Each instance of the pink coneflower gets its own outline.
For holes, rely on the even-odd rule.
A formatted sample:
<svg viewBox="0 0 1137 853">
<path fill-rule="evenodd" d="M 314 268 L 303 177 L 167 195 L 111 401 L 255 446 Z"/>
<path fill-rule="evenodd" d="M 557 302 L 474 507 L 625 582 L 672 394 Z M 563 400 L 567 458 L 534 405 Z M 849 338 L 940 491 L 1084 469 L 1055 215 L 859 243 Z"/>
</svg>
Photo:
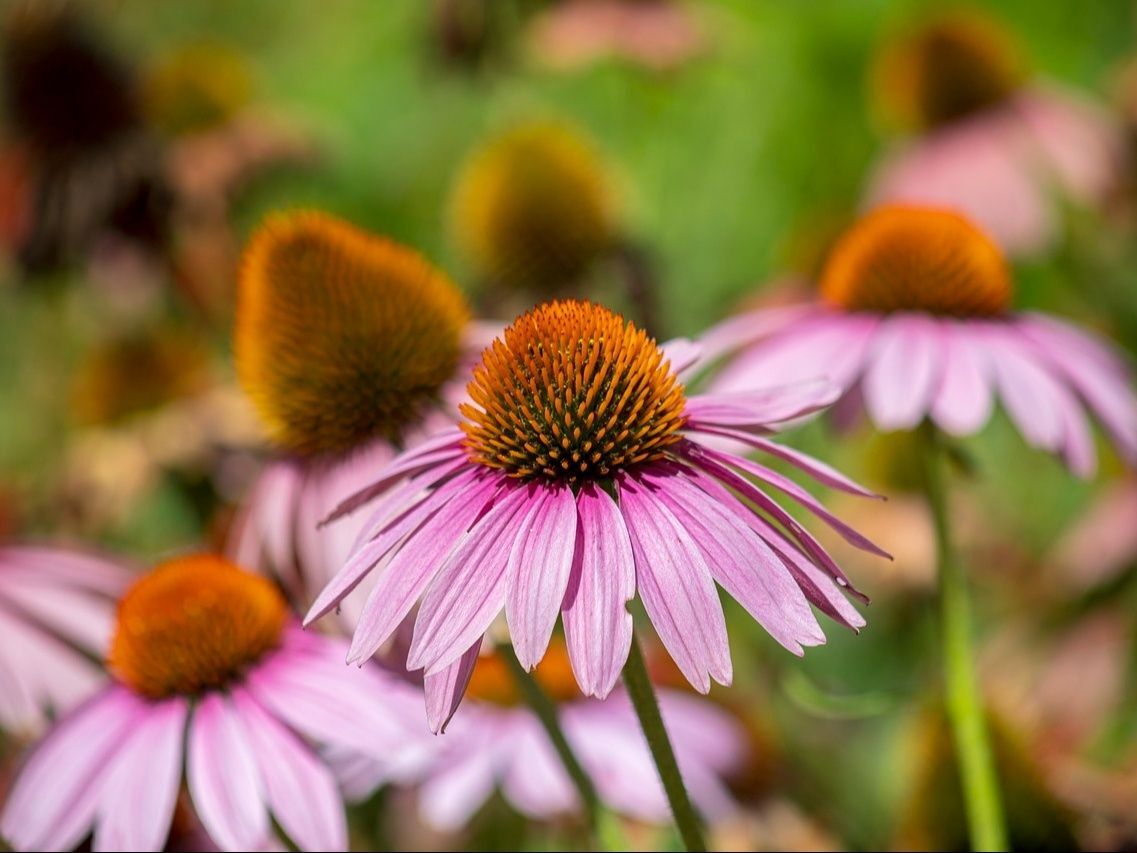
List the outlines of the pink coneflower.
<svg viewBox="0 0 1137 853">
<path fill-rule="evenodd" d="M 92 556 L 63 553 L 38 547 L 0 546 L 0 729 L 18 733 L 35 730 L 47 722 L 49 714 L 62 714 L 94 692 L 103 681 L 101 670 L 93 661 L 105 655 L 111 634 L 115 602 L 130 583 L 131 572 L 120 566 Z"/>
<path fill-rule="evenodd" d="M 1061 198 L 1085 206 L 1099 206 L 1119 183 L 1125 161 L 1122 132 L 1102 109 L 1056 86 L 1030 80 L 1008 35 L 986 16 L 955 11 L 931 19 L 888 44 L 875 71 L 880 107 L 919 134 L 886 157 L 870 181 L 869 203 L 909 202 L 939 205 L 959 210 L 983 226 L 1010 254 L 1038 253 L 1054 241 Z"/>
<path fill-rule="evenodd" d="M 850 228 L 835 247 L 821 276 L 819 302 L 756 312 L 729 320 L 707 334 L 704 343 L 711 352 L 739 351 L 711 384 L 717 393 L 740 393 L 776 381 L 825 376 L 843 391 L 835 411 L 864 410 L 880 430 L 911 429 L 926 418 L 956 437 L 976 433 L 989 420 L 997 396 L 1028 444 L 1059 454 L 1075 473 L 1087 476 L 1096 468 L 1096 452 L 1086 413 L 1096 416 L 1126 459 L 1137 460 L 1137 401 L 1126 361 L 1103 341 L 1056 318 L 1033 312 L 1012 312 L 1012 278 L 999 247 L 960 214 L 934 208 L 890 206 L 869 213 Z"/>
<path fill-rule="evenodd" d="M 271 583 L 211 554 L 169 560 L 137 581 L 122 598 L 107 663 L 115 681 L 56 724 L 30 756 L 16 779 L 0 820 L 0 834 L 17 850 L 70 850 L 92 831 L 94 850 L 160 850 L 168 834 L 183 776 L 193 808 L 212 840 L 224 850 L 256 850 L 276 840 L 273 821 L 293 844 L 302 850 L 343 850 L 347 842 L 343 802 L 332 772 L 313 746 L 363 752 L 394 774 L 422 745 L 407 717 L 421 714 L 417 692 L 373 667 L 359 673 L 342 668 L 345 642 L 304 633 L 290 619 L 283 599 Z"/>
<path fill-rule="evenodd" d="M 344 562 L 359 530 L 350 520 L 321 530 L 317 524 L 341 501 L 363 486 L 360 472 L 384 467 L 404 447 L 414 446 L 424 435 L 454 423 L 463 382 L 459 380 L 487 340 L 479 324 L 469 323 L 465 299 L 444 274 L 412 250 L 322 213 L 302 211 L 270 218 L 250 240 L 241 269 L 235 343 L 238 374 L 278 452 L 252 489 L 229 547 L 238 563 L 275 570 L 290 593 L 306 607 Z M 362 591 L 344 602 L 345 617 L 355 616 L 362 605 Z"/>
<path fill-rule="evenodd" d="M 580 812 L 582 803 L 538 717 L 523 702 L 509 669 L 498 653 L 479 656 L 468 687 L 469 705 L 450 727 L 433 762 L 425 766 L 419 779 L 418 798 L 420 815 L 434 829 L 450 832 L 461 829 L 497 789 L 515 809 L 533 819 L 548 819 Z M 636 820 L 659 824 L 670 819 L 668 803 L 636 717 L 625 692 L 618 690 L 604 700 L 585 698 L 578 691 L 564 643 L 555 640 L 533 676 L 555 702 L 564 733 L 607 808 Z M 738 770 L 746 760 L 747 736 L 731 715 L 703 698 L 672 689 L 659 692 L 662 713 L 691 797 L 707 820 L 728 816 L 736 805 L 722 778 Z M 358 758 L 347 777 L 353 798 L 365 796 L 383 778 L 373 779 L 374 764 Z"/>
<path fill-rule="evenodd" d="M 828 467 L 765 437 L 773 425 L 826 407 L 835 394 L 822 384 L 781 387 L 743 394 L 687 396 L 677 374 L 694 356 L 689 342 L 678 342 L 665 349 L 619 315 L 593 303 L 557 300 L 524 313 L 485 351 L 468 387 L 471 403 L 462 405 L 463 423 L 397 458 L 337 514 L 376 501 L 356 553 L 309 610 L 307 624 L 329 612 L 379 564 L 383 564 L 355 631 L 349 661 L 367 660 L 421 598 L 407 665 L 425 671 L 429 724 L 437 732 L 458 706 L 486 631 L 504 607 L 518 659 L 529 670 L 544 656 L 560 613 L 576 678 L 584 694 L 602 698 L 611 691 L 632 646 L 632 618 L 625 605 L 638 594 L 665 647 L 687 679 L 702 692 L 733 677 L 717 581 L 777 640 L 794 654 L 825 640 L 809 604 L 854 629 L 865 623 L 844 597 L 849 582 L 811 534 L 771 498 L 765 487 L 779 489 L 864 549 L 878 550 L 791 480 L 756 462 L 705 446 L 702 436 L 725 434 L 782 459 L 832 487 L 863 494 L 864 490 Z"/>
</svg>

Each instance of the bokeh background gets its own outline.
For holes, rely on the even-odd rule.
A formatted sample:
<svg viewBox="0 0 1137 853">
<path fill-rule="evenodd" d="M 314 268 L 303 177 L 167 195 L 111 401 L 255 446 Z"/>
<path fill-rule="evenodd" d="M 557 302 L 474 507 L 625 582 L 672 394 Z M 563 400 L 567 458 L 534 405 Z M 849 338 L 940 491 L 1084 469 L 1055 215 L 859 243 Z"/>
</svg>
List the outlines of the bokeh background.
<svg viewBox="0 0 1137 853">
<path fill-rule="evenodd" d="M 235 267 L 245 235 L 271 210 L 318 206 L 419 249 L 450 273 L 488 315 L 507 311 L 532 295 L 497 294 L 456 240 L 452 193 L 463 166 L 480 145 L 516 123 L 539 119 L 568 125 L 594 146 L 624 237 L 655 298 L 654 330 L 661 338 L 695 334 L 746 305 L 776 302 L 815 272 L 831 239 L 858 209 L 869 171 L 896 135 L 871 95 L 872 59 L 891 33 L 937 4 L 883 0 L 709 0 L 684 4 L 700 35 L 691 56 L 650 66 L 613 56 L 567 68 L 531 38 L 532 23 L 548 3 L 499 0 L 485 30 L 454 3 L 403 0 L 118 2 L 79 3 L 73 10 L 88 37 L 120 65 L 141 105 L 129 123 L 129 154 L 53 152 L 24 134 L 12 104 L 20 49 L 9 25 L 2 53 L 8 108 L 0 134 L 0 539 L 92 543 L 148 561 L 218 536 L 257 468 L 262 442 L 234 381 L 229 349 Z M 980 437 L 963 443 L 953 502 L 982 617 L 981 660 L 1015 844 L 1022 849 L 1126 848 L 1137 842 L 1137 486 L 1102 442 L 1103 470 L 1092 482 L 1073 481 L 1057 461 L 1031 450 L 1001 416 Z M 797 661 L 729 607 L 737 685 L 711 694 L 737 711 L 753 731 L 755 758 L 735 787 L 747 817 L 715 831 L 717 844 L 742 848 L 877 849 L 903 846 L 962 847 L 966 836 L 940 704 L 932 614 L 933 546 L 905 437 L 859 433 L 839 440 L 825 423 L 813 423 L 789 438 L 890 495 L 887 505 L 833 504 L 898 556 L 890 565 L 843 553 L 859 586 L 874 598 L 860 637 L 831 631 L 829 644 Z M 1062 237 L 1050 250 L 1016 265 L 1016 305 L 1059 312 L 1137 349 L 1137 230 L 1130 188 L 1102 211 L 1066 210 Z M 1009 29 L 1034 73 L 1074 88 L 1137 127 L 1137 84 L 1127 65 L 1137 54 L 1137 9 L 1123 0 L 995 0 L 974 6 Z M 498 802 L 481 816 L 465 841 L 473 847 L 556 849 L 559 828 L 528 824 Z M 373 803 L 359 810 L 354 830 L 367 846 L 434 844 Z M 65 160 L 71 172 L 57 195 L 78 225 L 37 223 L 33 174 Z M 85 93 L 84 126 L 109 118 L 115 98 L 71 80 L 41 82 L 43 109 Z M 592 270 L 596 291 L 635 312 L 616 266 Z M 83 215 L 104 205 L 108 186 L 129 188 L 113 216 Z M 38 226 L 47 230 L 36 253 L 27 249 Z"/>
</svg>

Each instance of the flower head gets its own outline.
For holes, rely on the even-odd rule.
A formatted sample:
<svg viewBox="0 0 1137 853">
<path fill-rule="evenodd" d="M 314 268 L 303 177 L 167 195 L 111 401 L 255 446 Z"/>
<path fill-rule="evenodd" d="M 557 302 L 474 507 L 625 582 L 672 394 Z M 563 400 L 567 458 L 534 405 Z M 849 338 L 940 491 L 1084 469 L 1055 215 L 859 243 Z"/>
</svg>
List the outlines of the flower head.
<svg viewBox="0 0 1137 853">
<path fill-rule="evenodd" d="M 538 122 L 515 126 L 477 151 L 460 174 L 453 198 L 453 220 L 457 239 L 479 272 L 496 284 L 542 294 L 554 293 L 575 282 L 614 240 L 614 214 L 603 168 L 588 142 L 569 129 L 556 123 Z"/>
<path fill-rule="evenodd" d="M 848 582 L 818 542 L 762 488 L 780 489 L 861 547 L 884 553 L 835 518 L 793 481 L 756 462 L 706 446 L 705 436 L 731 437 L 792 463 L 827 484 L 865 495 L 863 490 L 826 466 L 763 437 L 773 425 L 823 408 L 834 396 L 825 385 L 781 387 L 743 395 L 687 396 L 678 375 L 695 357 L 689 341 L 660 347 L 615 313 L 595 304 L 570 301 L 542 305 L 523 315 L 487 349 L 473 377 L 461 427 L 440 434 L 395 460 L 366 489 L 339 508 L 338 515 L 375 501 L 353 556 L 311 607 L 308 622 L 328 612 L 378 565 L 382 566 L 355 630 L 350 660 L 367 659 L 422 597 L 407 667 L 425 670 L 430 723 L 437 730 L 450 717 L 464 693 L 483 634 L 504 606 L 517 658 L 530 669 L 542 659 L 560 614 L 573 670 L 584 694 L 603 697 L 611 691 L 627 657 L 633 630 L 627 603 L 638 593 L 662 641 L 690 682 L 705 693 L 712 679 L 729 684 L 732 670 L 716 581 L 740 601 L 777 640 L 796 653 L 824 639 L 808 604 L 855 628 L 864 622 L 841 594 Z"/>
<path fill-rule="evenodd" d="M 273 439 L 286 449 L 301 455 L 336 455 L 377 437 L 397 443 L 408 425 L 415 423 L 457 368 L 468 311 L 464 299 L 444 275 L 415 252 L 329 216 L 311 211 L 270 218 L 250 242 L 242 265 L 235 342 L 238 374 Z"/>
<path fill-rule="evenodd" d="M 1016 47 L 1007 32 L 986 16 L 957 10 L 925 21 L 887 43 L 878 58 L 874 81 L 881 106 L 897 119 L 910 126 L 922 129 L 938 127 L 1003 103 L 1017 92 L 1025 77 Z"/>
<path fill-rule="evenodd" d="M 891 206 L 865 215 L 835 246 L 820 279 L 821 300 L 817 304 L 755 312 L 726 322 L 707 334 L 703 344 L 714 353 L 738 351 L 711 386 L 721 392 L 743 392 L 779 379 L 825 376 L 844 392 L 837 408 L 865 411 L 881 430 L 910 429 L 926 418 L 955 436 L 973 434 L 986 424 L 997 396 L 1028 443 L 1059 454 L 1076 473 L 1087 475 L 1095 468 L 1096 452 L 1085 413 L 1097 416 L 1124 457 L 1137 461 L 1137 402 L 1128 363 L 1105 343 L 1055 318 L 1011 310 L 1012 285 L 1008 269 L 993 242 L 959 214 L 934 208 Z"/>
<path fill-rule="evenodd" d="M 0 833 L 16 850 L 71 849 L 93 830 L 95 849 L 160 850 L 170 830 L 183 776 L 193 808 L 212 841 L 224 850 L 256 850 L 276 841 L 273 823 L 301 850 L 345 849 L 347 838 L 342 796 L 333 773 L 316 748 L 366 755 L 382 773 L 391 773 L 424 747 L 407 720 L 419 714 L 417 690 L 373 667 L 360 673 L 344 670 L 340 642 L 305 634 L 288 619 L 283 600 L 270 583 L 216 556 L 205 553 L 169 560 L 135 582 L 121 600 L 107 662 L 115 681 L 59 721 L 34 750 L 17 777 L 0 819 Z"/>
</svg>

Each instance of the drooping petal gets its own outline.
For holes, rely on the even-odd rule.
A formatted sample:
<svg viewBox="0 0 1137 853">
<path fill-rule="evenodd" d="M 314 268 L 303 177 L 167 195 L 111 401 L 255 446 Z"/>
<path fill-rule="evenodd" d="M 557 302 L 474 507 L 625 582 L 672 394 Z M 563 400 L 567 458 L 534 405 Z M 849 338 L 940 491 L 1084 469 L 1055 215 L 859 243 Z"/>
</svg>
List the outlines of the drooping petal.
<svg viewBox="0 0 1137 853">
<path fill-rule="evenodd" d="M 824 378 L 792 385 L 780 385 L 742 392 L 694 395 L 688 398 L 685 412 L 690 423 L 696 428 L 701 425 L 735 427 L 746 429 L 768 429 L 781 422 L 804 417 L 826 408 L 839 398 L 842 390 Z"/>
<path fill-rule="evenodd" d="M 682 672 L 695 688 L 704 693 L 709 691 L 711 678 L 727 686 L 733 677 L 724 616 L 711 573 L 700 550 L 689 534 L 646 485 L 626 475 L 619 478 L 619 503 L 630 537 L 636 564 L 638 590 L 648 614 L 660 638 Z"/>
<path fill-rule="evenodd" d="M 500 487 L 492 478 L 477 483 L 472 472 L 469 479 L 464 478 L 439 499 L 431 515 L 401 543 L 387 565 L 380 569 L 356 627 L 348 657 L 349 661 L 358 662 L 371 657 L 397 628 L 437 574 L 447 557 Z"/>
<path fill-rule="evenodd" d="M 233 692 L 233 703 L 246 731 L 263 781 L 268 803 L 276 820 L 299 849 L 307 851 L 338 851 L 347 849 L 347 827 L 343 803 L 330 769 L 303 742 L 262 708 L 248 692 L 239 688 Z"/>
<path fill-rule="evenodd" d="M 71 850 L 86 835 L 94 819 L 106 764 L 126 734 L 144 712 L 143 703 L 128 690 L 117 685 L 108 688 L 74 711 L 49 732 L 32 753 L 16 779 L 0 817 L 0 834 L 17 850 Z"/>
<path fill-rule="evenodd" d="M 519 662 L 527 669 L 532 669 L 544 655 L 565 596 L 576 542 L 577 520 L 576 502 L 571 487 L 551 486 L 545 488 L 529 510 L 518 515 L 517 530 L 507 567 L 510 587 L 506 600 L 506 612 L 511 640 Z"/>
<path fill-rule="evenodd" d="M 507 565 L 515 537 L 514 522 L 522 507 L 533 498 L 532 486 L 521 486 L 510 489 L 455 548 L 436 574 L 422 601 L 407 662 L 408 670 L 424 669 L 427 674 L 443 669 L 464 654 L 475 640 L 484 634 L 505 603 L 508 582 Z"/>
<path fill-rule="evenodd" d="M 424 676 L 424 685 L 427 721 L 432 732 L 436 734 L 444 732 L 462 700 L 477 662 L 482 642 L 481 637 L 454 663 L 437 673 Z"/>
<path fill-rule="evenodd" d="M 885 431 L 914 428 L 925 415 L 936 391 L 942 374 L 943 356 L 938 325 L 935 321 L 921 314 L 898 313 L 887 318 L 876 333 L 876 339 L 864 377 L 863 389 L 867 410 L 878 427 Z"/>
<path fill-rule="evenodd" d="M 100 799 L 93 841 L 94 851 L 161 851 L 169 832 L 181 779 L 183 743 L 188 704 L 184 698 L 176 697 L 153 704 L 129 733 L 105 769 L 107 776 Z"/>
<path fill-rule="evenodd" d="M 1001 399 L 1015 425 L 1028 443 L 1044 450 L 1057 451 L 1061 446 L 1064 431 L 1063 416 L 1055 400 L 1055 390 L 1057 383 L 1024 346 L 1022 342 L 1011 330 L 993 326 L 988 326 L 983 341 Z"/>
<path fill-rule="evenodd" d="M 804 595 L 784 565 L 759 536 L 700 489 L 681 475 L 670 476 L 665 488 L 658 489 L 659 498 L 674 514 L 702 550 L 714 578 L 733 597 L 784 647 L 798 655 L 803 653 L 802 646 L 820 645 L 825 639 Z"/>
<path fill-rule="evenodd" d="M 502 731 L 482 730 L 463 742 L 463 750 L 457 754 L 420 787 L 418 799 L 420 812 L 425 822 L 439 831 L 454 831 L 463 827 L 493 793 L 502 756 Z"/>
<path fill-rule="evenodd" d="M 963 436 L 975 433 L 985 425 L 991 414 L 994 402 L 993 381 L 981 343 L 975 341 L 974 324 L 966 322 L 945 321 L 941 323 L 944 350 L 943 377 L 932 403 L 932 417 L 941 428 L 952 435 Z"/>
<path fill-rule="evenodd" d="M 582 488 L 577 498 L 577 530 L 572 571 L 563 604 L 562 619 L 571 664 L 579 686 L 585 695 L 603 698 L 612 690 L 627 659 L 633 634 L 633 620 L 626 604 L 635 597 L 636 574 L 631 542 L 619 508 L 605 491 L 590 483 Z"/>
<path fill-rule="evenodd" d="M 247 733 L 228 699 L 217 693 L 209 693 L 197 705 L 190 721 L 187 754 L 186 777 L 193 806 L 205 829 L 221 849 L 231 851 L 254 850 L 268 841 L 270 830 L 262 781 Z"/>
<path fill-rule="evenodd" d="M 501 785 L 503 796 L 521 813 L 533 819 L 547 819 L 574 812 L 580 806 L 577 792 L 547 734 L 535 716 L 518 716 L 510 734 L 513 741 L 512 759 L 504 769 Z"/>
</svg>

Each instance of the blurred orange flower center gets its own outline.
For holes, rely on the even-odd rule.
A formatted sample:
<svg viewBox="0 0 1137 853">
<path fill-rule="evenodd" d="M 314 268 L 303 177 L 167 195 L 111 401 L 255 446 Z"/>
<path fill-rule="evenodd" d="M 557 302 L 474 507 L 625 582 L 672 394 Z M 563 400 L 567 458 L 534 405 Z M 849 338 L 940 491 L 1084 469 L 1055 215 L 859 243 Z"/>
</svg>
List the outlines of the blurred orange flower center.
<svg viewBox="0 0 1137 853">
<path fill-rule="evenodd" d="M 882 53 L 877 69 L 877 88 L 883 105 L 904 123 L 921 128 L 937 127 L 979 112 L 1011 97 L 1021 85 L 1023 74 L 1015 48 L 1006 33 L 990 20 L 975 14 L 956 13 L 932 21 L 889 44 Z"/>
<path fill-rule="evenodd" d="M 518 690 L 516 680 L 499 653 L 495 652 L 478 658 L 467 692 L 476 699 L 502 706 L 514 706 L 522 704 L 523 699 Z M 533 671 L 533 676 L 550 698 L 559 703 L 581 698 L 564 641 L 558 637 L 554 637 L 545 656 Z"/>
<path fill-rule="evenodd" d="M 461 406 L 467 447 L 472 461 L 504 471 L 510 476 L 572 483 L 609 477 L 617 471 L 659 458 L 679 439 L 685 405 L 684 389 L 654 340 L 617 314 L 601 306 L 584 301 L 557 301 L 544 304 L 519 317 L 485 352 L 467 389 L 474 404 Z"/>
<path fill-rule="evenodd" d="M 1013 290 L 1010 272 L 1000 249 L 983 232 L 955 212 L 931 208 L 890 206 L 869 213 L 851 227 L 836 244 L 823 270 L 820 286 L 823 299 L 846 310 L 885 313 L 896 311 L 917 311 L 957 317 L 997 315 L 1009 307 Z"/>
<path fill-rule="evenodd" d="M 282 596 L 269 580 L 242 570 L 218 555 L 202 554 L 173 559 L 162 564 L 134 583 L 120 602 L 116 627 L 107 664 L 117 678 L 144 696 L 157 699 L 175 695 L 191 695 L 225 686 L 278 645 L 288 612 Z"/>
<path fill-rule="evenodd" d="M 320 213 L 302 212 L 271 218 L 251 240 L 242 265 L 235 342 L 238 375 L 275 442 L 301 455 L 340 454 L 376 437 L 397 442 L 406 428 L 415 422 L 457 368 L 468 310 L 464 298 L 444 274 L 412 250 Z"/>
</svg>

